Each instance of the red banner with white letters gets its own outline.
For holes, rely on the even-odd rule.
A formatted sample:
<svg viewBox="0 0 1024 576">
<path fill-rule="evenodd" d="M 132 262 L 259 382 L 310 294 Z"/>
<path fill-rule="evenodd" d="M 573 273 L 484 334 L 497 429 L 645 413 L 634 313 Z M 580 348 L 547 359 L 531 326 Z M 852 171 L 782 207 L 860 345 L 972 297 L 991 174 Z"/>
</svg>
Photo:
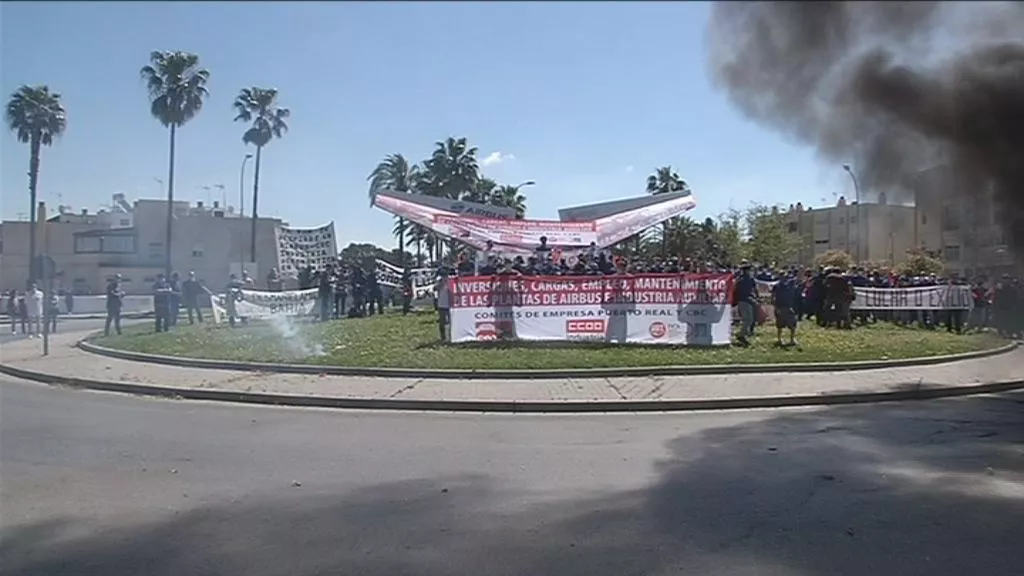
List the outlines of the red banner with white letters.
<svg viewBox="0 0 1024 576">
<path fill-rule="evenodd" d="M 730 274 L 644 274 L 638 275 L 538 277 L 530 276 L 459 277 L 449 279 L 451 318 L 451 338 L 453 342 L 500 340 L 588 340 L 609 342 L 684 345 L 728 345 L 731 337 L 731 296 L 733 281 Z"/>
</svg>

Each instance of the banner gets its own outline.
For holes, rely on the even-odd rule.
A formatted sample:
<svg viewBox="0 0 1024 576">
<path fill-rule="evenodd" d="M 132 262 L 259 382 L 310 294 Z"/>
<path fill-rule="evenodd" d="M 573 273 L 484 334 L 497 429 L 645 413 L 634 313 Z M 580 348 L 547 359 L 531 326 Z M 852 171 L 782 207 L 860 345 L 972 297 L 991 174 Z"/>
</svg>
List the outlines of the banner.
<svg viewBox="0 0 1024 576">
<path fill-rule="evenodd" d="M 249 290 L 241 290 L 241 298 L 234 301 L 236 316 L 251 319 L 268 319 L 281 316 L 310 316 L 316 314 L 317 294 L 319 290 L 315 289 L 273 292 Z M 226 320 L 230 305 L 225 294 L 210 295 L 215 324 Z"/>
<path fill-rule="evenodd" d="M 333 221 L 326 225 L 316 228 L 304 229 L 281 226 L 278 230 L 278 252 L 279 272 L 282 277 L 296 278 L 299 270 L 307 266 L 311 266 L 316 269 L 322 269 L 337 258 L 338 253 Z"/>
<path fill-rule="evenodd" d="M 433 294 L 437 271 L 432 268 L 413 268 L 409 270 L 411 276 L 414 299 Z M 403 269 L 377 258 L 375 267 L 379 285 L 398 289 L 402 288 Z"/>
<path fill-rule="evenodd" d="M 855 299 L 850 309 L 871 310 L 948 310 L 973 308 L 973 296 L 970 286 L 950 285 L 939 286 L 892 288 L 855 288 Z"/>
<path fill-rule="evenodd" d="M 696 202 L 692 194 L 680 196 L 666 194 L 666 201 L 597 219 L 595 223 L 598 236 L 596 244 L 600 247 L 608 247 L 623 241 L 632 236 L 672 218 L 679 216 L 696 207 Z"/>
<path fill-rule="evenodd" d="M 647 274 L 632 276 L 523 277 L 519 276 L 463 277 L 450 279 L 451 341 L 456 342 L 499 340 L 576 340 L 683 345 L 725 345 L 730 344 L 732 276 L 727 274 Z"/>
<path fill-rule="evenodd" d="M 971 287 L 962 285 L 938 285 L 936 286 L 888 288 L 854 287 L 855 298 L 851 305 L 851 310 L 933 310 L 972 309 L 974 304 Z M 757 283 L 759 297 L 762 303 L 771 305 L 771 291 L 776 282 L 759 281 Z"/>
<path fill-rule="evenodd" d="M 682 215 L 696 206 L 696 201 L 691 194 L 678 193 L 659 195 L 655 201 L 632 199 L 569 209 L 583 214 L 602 215 L 602 217 L 585 221 L 511 220 L 489 217 L 483 218 L 471 217 L 466 203 L 439 204 L 427 205 L 414 195 L 395 193 L 380 193 L 373 196 L 372 205 L 397 216 L 414 222 L 448 238 L 452 238 L 479 249 L 484 249 L 488 241 L 517 253 L 525 253 L 533 250 L 539 242 L 539 236 L 547 236 L 549 244 L 554 247 L 582 247 L 594 242 L 601 248 L 608 247 L 671 218 Z M 623 209 L 619 213 L 607 214 L 609 209 Z"/>
<path fill-rule="evenodd" d="M 436 230 L 447 236 L 461 240 L 474 240 L 485 245 L 487 241 L 500 245 L 511 245 L 532 249 L 539 245 L 541 237 L 546 237 L 548 245 L 567 247 L 585 247 L 598 240 L 594 222 L 565 222 L 550 220 L 503 220 L 457 216 L 435 215 L 434 220 Z"/>
</svg>

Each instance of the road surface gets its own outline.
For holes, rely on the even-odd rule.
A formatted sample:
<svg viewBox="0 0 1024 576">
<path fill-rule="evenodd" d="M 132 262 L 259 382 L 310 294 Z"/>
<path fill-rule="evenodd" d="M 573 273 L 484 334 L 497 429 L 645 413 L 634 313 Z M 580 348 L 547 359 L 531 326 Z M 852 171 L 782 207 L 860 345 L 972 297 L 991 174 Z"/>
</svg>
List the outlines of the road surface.
<svg viewBox="0 0 1024 576">
<path fill-rule="evenodd" d="M 1 572 L 9 575 L 86 576 L 528 575 L 583 576 L 672 575 L 1021 575 L 1024 568 L 1024 394 L 852 407 L 678 414 L 538 416 L 350 412 L 157 400 L 54 388 L 0 380 Z"/>
</svg>

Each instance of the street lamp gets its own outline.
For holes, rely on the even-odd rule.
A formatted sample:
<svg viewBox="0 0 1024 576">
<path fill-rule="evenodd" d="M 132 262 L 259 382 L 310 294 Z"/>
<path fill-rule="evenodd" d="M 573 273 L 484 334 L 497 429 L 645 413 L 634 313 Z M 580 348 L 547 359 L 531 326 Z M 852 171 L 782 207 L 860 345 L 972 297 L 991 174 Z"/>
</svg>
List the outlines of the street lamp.
<svg viewBox="0 0 1024 576">
<path fill-rule="evenodd" d="M 843 168 L 850 177 L 853 183 L 855 191 L 855 200 L 857 205 L 855 215 L 857 222 L 856 232 L 857 236 L 857 261 L 860 262 L 862 258 L 861 247 L 863 240 L 861 232 L 861 193 L 859 183 L 850 165 L 844 163 Z"/>
<path fill-rule="evenodd" d="M 244 180 L 246 164 L 253 156 L 251 153 L 245 155 L 241 164 L 240 174 L 239 195 L 240 200 L 239 211 L 239 217 L 244 218 Z M 244 245 L 240 247 L 240 272 L 242 267 L 244 267 Z"/>
</svg>

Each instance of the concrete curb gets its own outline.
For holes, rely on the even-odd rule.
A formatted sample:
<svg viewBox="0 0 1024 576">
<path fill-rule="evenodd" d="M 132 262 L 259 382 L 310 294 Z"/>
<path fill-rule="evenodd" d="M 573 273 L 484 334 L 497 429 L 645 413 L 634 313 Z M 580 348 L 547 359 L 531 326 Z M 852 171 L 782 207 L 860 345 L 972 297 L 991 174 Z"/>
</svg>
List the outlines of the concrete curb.
<svg viewBox="0 0 1024 576">
<path fill-rule="evenodd" d="M 78 342 L 77 346 L 84 351 L 117 359 L 191 368 L 245 371 L 267 373 L 401 378 L 529 380 L 533 379 L 633 377 L 656 376 L 722 375 L 768 373 L 834 372 L 932 365 L 993 356 L 1014 351 L 1020 342 L 1012 342 L 1002 347 L 960 354 L 895 360 L 830 363 L 750 364 L 682 366 L 662 366 L 582 369 L 532 370 L 440 370 L 372 367 L 353 367 L 245 362 L 178 357 L 117 350 L 88 342 L 92 335 Z"/>
<path fill-rule="evenodd" d="M 9 376 L 50 385 L 154 397 L 282 406 L 372 410 L 514 413 L 593 413 L 702 411 L 715 410 L 836 405 L 932 399 L 1001 392 L 1024 388 L 1024 380 L 946 387 L 920 387 L 882 392 L 852 393 L 697 400 L 577 401 L 464 401 L 340 398 L 240 392 L 211 389 L 195 389 L 71 378 L 21 369 L 0 363 L 0 372 Z"/>
</svg>

